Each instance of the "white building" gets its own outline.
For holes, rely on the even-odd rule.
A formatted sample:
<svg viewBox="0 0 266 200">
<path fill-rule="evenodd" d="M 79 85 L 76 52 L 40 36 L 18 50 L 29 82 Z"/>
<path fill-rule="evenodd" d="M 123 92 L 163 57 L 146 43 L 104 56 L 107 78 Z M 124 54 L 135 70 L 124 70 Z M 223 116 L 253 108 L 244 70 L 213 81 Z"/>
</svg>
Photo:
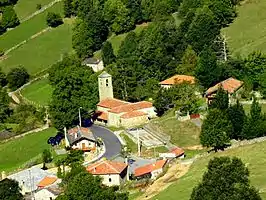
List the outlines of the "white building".
<svg viewBox="0 0 266 200">
<path fill-rule="evenodd" d="M 86 59 L 81 63 L 86 66 L 91 67 L 94 72 L 102 71 L 104 68 L 104 66 L 103 61 L 102 61 L 98 59 L 92 58 L 88 58 Z"/>
<path fill-rule="evenodd" d="M 105 160 L 101 161 L 99 161 L 87 167 L 87 171 L 93 175 L 96 175 L 101 177 L 102 178 L 102 182 L 104 185 L 111 186 L 118 186 L 122 184 L 126 181 L 128 180 L 128 165 L 124 163 L 120 162 Z"/>
</svg>

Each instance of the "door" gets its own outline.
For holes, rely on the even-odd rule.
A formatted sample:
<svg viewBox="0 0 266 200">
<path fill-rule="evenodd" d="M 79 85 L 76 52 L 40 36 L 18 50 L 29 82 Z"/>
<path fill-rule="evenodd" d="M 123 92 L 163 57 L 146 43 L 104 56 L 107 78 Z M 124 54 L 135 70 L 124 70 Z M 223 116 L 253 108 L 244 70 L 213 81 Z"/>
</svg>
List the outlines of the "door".
<svg viewBox="0 0 266 200">
<path fill-rule="evenodd" d="M 85 143 L 82 143 L 82 149 L 85 149 L 86 148 Z"/>
</svg>

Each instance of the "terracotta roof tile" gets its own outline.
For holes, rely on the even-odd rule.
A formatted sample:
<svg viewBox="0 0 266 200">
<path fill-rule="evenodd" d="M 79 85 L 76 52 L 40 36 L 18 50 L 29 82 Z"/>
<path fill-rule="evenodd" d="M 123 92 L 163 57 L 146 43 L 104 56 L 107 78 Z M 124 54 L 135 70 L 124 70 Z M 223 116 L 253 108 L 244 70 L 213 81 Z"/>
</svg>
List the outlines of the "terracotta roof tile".
<svg viewBox="0 0 266 200">
<path fill-rule="evenodd" d="M 226 91 L 231 94 L 233 93 L 240 88 L 243 84 L 243 82 L 233 78 L 229 78 L 225 80 L 208 89 L 206 92 L 206 95 L 210 94 L 216 91 L 221 87 Z"/>
<path fill-rule="evenodd" d="M 142 102 L 132 103 L 128 104 L 119 106 L 114 108 L 108 111 L 114 113 L 118 113 L 129 112 L 143 109 L 148 108 L 149 108 L 153 107 L 152 103 L 145 101 L 140 101 Z"/>
<path fill-rule="evenodd" d="M 171 153 L 173 153 L 178 157 L 184 154 L 185 153 L 183 149 L 178 147 L 177 147 L 173 149 L 172 148 Z"/>
<path fill-rule="evenodd" d="M 108 118 L 108 114 L 106 112 L 98 111 L 96 112 L 97 118 L 97 119 L 106 120 L 107 122 Z"/>
<path fill-rule="evenodd" d="M 161 160 L 157 161 L 155 163 L 146 165 L 135 169 L 134 175 L 137 177 L 137 176 L 141 176 L 152 172 L 153 171 L 163 168 L 167 162 L 167 160 Z"/>
<path fill-rule="evenodd" d="M 103 161 L 99 161 L 87 167 L 87 171 L 92 174 L 95 175 L 115 174 L 120 174 L 128 165 L 124 163 L 120 162 L 105 160 Z"/>
<path fill-rule="evenodd" d="M 41 180 L 37 186 L 40 187 L 45 187 L 50 185 L 54 183 L 57 179 L 57 177 L 51 177 L 47 176 L 45 177 Z"/>
<path fill-rule="evenodd" d="M 102 107 L 111 109 L 116 107 L 128 104 L 130 103 L 128 102 L 113 98 L 108 98 L 106 99 L 105 99 L 101 101 L 97 104 L 97 106 L 101 106 Z"/>
<path fill-rule="evenodd" d="M 146 113 L 139 111 L 130 111 L 132 112 L 128 112 L 122 115 L 121 118 L 126 119 L 128 119 L 141 116 L 148 115 Z"/>
<path fill-rule="evenodd" d="M 191 82 L 189 83 L 194 84 L 195 82 L 195 77 L 186 75 L 176 75 L 174 76 L 169 78 L 159 83 L 162 85 L 170 85 L 179 84 L 185 82 Z"/>
</svg>

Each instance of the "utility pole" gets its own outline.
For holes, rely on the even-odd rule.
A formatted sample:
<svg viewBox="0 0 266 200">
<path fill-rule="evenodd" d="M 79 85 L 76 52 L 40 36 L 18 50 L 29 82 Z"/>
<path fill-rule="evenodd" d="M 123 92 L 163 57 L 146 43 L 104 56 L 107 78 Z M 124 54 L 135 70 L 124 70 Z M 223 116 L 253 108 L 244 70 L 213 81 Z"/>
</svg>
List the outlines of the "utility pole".
<svg viewBox="0 0 266 200">
<path fill-rule="evenodd" d="M 82 109 L 82 107 L 79 107 L 79 126 L 81 127 L 82 126 L 81 119 L 81 114 L 80 109 Z"/>
<path fill-rule="evenodd" d="M 138 143 L 138 155 L 140 158 L 140 152 L 141 154 L 140 149 L 140 140 L 139 133 L 139 129 L 137 129 L 137 133 Z"/>
</svg>

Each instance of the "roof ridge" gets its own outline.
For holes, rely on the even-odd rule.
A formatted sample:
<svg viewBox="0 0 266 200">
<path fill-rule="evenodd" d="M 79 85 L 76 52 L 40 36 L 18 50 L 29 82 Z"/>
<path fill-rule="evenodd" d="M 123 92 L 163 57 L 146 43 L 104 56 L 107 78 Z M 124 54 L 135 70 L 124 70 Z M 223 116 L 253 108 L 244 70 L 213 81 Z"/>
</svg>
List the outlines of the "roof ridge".
<svg viewBox="0 0 266 200">
<path fill-rule="evenodd" d="M 107 161 L 107 165 L 109 165 L 116 173 L 120 173 L 118 170 L 109 163 L 110 161 L 108 163 Z M 111 161 L 111 162 L 115 162 L 113 161 Z M 118 163 L 118 162 L 117 161 L 117 163 Z"/>
</svg>

